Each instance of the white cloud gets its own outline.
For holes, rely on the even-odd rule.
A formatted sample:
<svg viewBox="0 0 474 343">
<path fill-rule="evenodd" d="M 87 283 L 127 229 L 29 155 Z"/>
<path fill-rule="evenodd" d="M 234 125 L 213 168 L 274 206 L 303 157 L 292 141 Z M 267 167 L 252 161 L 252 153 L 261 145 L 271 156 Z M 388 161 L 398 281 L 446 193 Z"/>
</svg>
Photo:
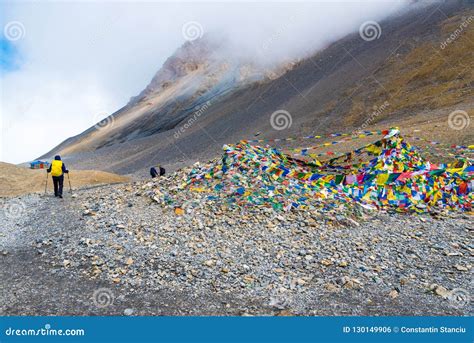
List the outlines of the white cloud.
<svg viewBox="0 0 474 343">
<path fill-rule="evenodd" d="M 15 42 L 25 62 L 20 70 L 7 73 L 0 78 L 3 90 L 1 106 L 2 122 L 2 143 L 0 160 L 17 163 L 37 157 L 69 137 L 77 134 L 93 125 L 98 113 L 112 112 L 127 103 L 128 99 L 141 91 L 166 59 L 183 42 L 182 25 L 189 21 L 198 21 L 206 32 L 219 32 L 228 35 L 234 48 L 231 54 L 272 63 L 299 56 L 309 50 L 320 48 L 329 42 L 357 29 L 364 20 L 376 20 L 402 7 L 403 2 L 334 3 L 330 2 L 316 3 L 243 3 L 215 2 L 211 3 L 121 2 L 86 2 L 2 3 L 0 9 L 3 15 L 0 20 L 1 28 L 9 21 L 20 21 L 27 31 L 23 38 Z"/>
</svg>

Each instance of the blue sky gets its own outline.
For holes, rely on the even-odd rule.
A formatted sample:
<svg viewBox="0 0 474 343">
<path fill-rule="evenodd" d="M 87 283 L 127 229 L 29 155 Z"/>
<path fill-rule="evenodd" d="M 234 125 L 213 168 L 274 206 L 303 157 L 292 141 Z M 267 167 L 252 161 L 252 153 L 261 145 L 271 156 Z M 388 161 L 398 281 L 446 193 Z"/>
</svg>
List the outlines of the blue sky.
<svg viewBox="0 0 474 343">
<path fill-rule="evenodd" d="M 0 30 L 1 34 L 0 85 L 1 89 L 0 114 L 0 161 L 15 163 L 28 161 L 45 153 L 65 139 L 80 133 L 123 106 L 134 96 L 143 90 L 167 58 L 184 42 L 183 26 L 191 21 L 199 22 L 204 32 L 219 32 L 226 35 L 234 49 L 229 55 L 243 55 L 258 62 L 258 52 L 262 45 L 271 42 L 264 56 L 264 63 L 275 63 L 300 57 L 306 51 L 319 49 L 329 42 L 357 30 L 364 21 L 377 20 L 403 7 L 403 2 L 396 1 L 355 3 L 313 2 L 306 3 L 252 2 L 232 3 L 228 1 L 210 2 L 114 2 L 97 0 L 92 2 L 77 1 L 61 2 L 42 1 L 28 2 L 19 1 L 5 2 L 0 1 Z M 9 40 L 6 31 L 16 36 Z"/>
<path fill-rule="evenodd" d="M 16 69 L 20 68 L 21 60 L 19 52 L 15 45 L 4 37 L 2 36 L 0 39 L 0 70 L 2 73 L 16 70 Z"/>
</svg>

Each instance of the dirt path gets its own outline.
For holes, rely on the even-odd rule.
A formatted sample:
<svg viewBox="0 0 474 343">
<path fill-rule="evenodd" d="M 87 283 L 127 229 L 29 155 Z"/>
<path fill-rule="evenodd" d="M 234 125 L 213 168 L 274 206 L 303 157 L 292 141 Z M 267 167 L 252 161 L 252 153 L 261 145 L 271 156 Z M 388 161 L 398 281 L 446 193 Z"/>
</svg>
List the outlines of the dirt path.
<svg viewBox="0 0 474 343">
<path fill-rule="evenodd" d="M 49 193 L 53 191 L 51 175 L 48 175 L 48 180 L 46 184 L 46 169 L 30 169 L 25 167 L 21 167 L 8 163 L 0 162 L 0 197 L 6 197 L 17 196 L 37 192 L 43 193 L 46 185 Z M 65 190 L 69 190 L 69 181 L 71 181 L 73 189 L 80 187 L 95 185 L 128 182 L 129 178 L 124 176 L 96 170 L 71 170 L 68 176 L 65 176 L 64 185 Z"/>
</svg>

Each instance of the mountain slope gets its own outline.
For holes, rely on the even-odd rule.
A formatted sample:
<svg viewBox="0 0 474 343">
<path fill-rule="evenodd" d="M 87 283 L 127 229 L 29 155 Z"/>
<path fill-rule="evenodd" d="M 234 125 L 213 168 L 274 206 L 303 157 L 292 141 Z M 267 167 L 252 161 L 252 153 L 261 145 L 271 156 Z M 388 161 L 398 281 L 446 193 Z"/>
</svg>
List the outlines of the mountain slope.
<svg viewBox="0 0 474 343">
<path fill-rule="evenodd" d="M 218 155 L 223 144 L 251 138 L 260 131 L 259 138 L 281 138 L 296 135 L 339 131 L 350 132 L 357 129 L 396 125 L 406 128 L 419 127 L 426 130 L 427 135 L 459 144 L 466 144 L 474 138 L 469 128 L 459 131 L 450 129 L 447 124 L 448 113 L 461 109 L 471 114 L 474 101 L 473 83 L 474 47 L 473 6 L 462 2 L 446 2 L 417 7 L 405 14 L 380 22 L 382 33 L 378 39 L 366 41 L 356 32 L 336 42 L 317 54 L 281 69 L 276 76 L 270 77 L 251 65 L 244 66 L 220 59 L 218 55 L 213 53 L 221 42 L 213 43 L 205 39 L 198 43 L 187 43 L 169 59 L 144 91 L 102 123 L 64 142 L 42 157 L 43 159 L 60 152 L 74 165 L 84 168 L 97 168 L 122 173 L 144 174 L 151 164 L 162 163 L 170 169 Z M 271 114 L 278 110 L 284 110 L 290 113 L 293 125 L 283 130 L 273 130 L 270 120 Z M 436 133 L 432 131 L 434 124 L 439 126 Z M 448 37 L 456 38 L 446 44 Z M 308 144 L 295 141 L 294 145 Z"/>
</svg>

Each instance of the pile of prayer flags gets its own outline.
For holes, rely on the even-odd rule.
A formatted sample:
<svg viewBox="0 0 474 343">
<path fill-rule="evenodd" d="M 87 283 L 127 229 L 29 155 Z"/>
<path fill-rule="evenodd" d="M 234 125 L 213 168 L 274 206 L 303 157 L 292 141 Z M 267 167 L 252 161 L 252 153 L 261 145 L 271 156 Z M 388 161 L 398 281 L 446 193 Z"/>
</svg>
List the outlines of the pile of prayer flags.
<svg viewBox="0 0 474 343">
<path fill-rule="evenodd" d="M 205 166 L 192 169 L 185 186 L 194 191 L 210 193 L 208 197 L 209 201 L 222 201 L 234 206 L 270 206 L 277 209 L 324 207 L 325 203 L 359 203 L 365 207 L 403 211 L 426 212 L 439 208 L 452 210 L 471 211 L 474 198 L 474 168 L 468 159 L 461 159 L 451 164 L 434 164 L 422 158 L 418 150 L 403 139 L 397 128 L 381 131 L 383 138 L 361 148 L 323 162 L 315 159 L 308 161 L 299 160 L 283 153 L 271 146 L 264 147 L 253 145 L 246 140 L 234 145 L 225 145 L 222 159 L 216 160 Z"/>
</svg>

